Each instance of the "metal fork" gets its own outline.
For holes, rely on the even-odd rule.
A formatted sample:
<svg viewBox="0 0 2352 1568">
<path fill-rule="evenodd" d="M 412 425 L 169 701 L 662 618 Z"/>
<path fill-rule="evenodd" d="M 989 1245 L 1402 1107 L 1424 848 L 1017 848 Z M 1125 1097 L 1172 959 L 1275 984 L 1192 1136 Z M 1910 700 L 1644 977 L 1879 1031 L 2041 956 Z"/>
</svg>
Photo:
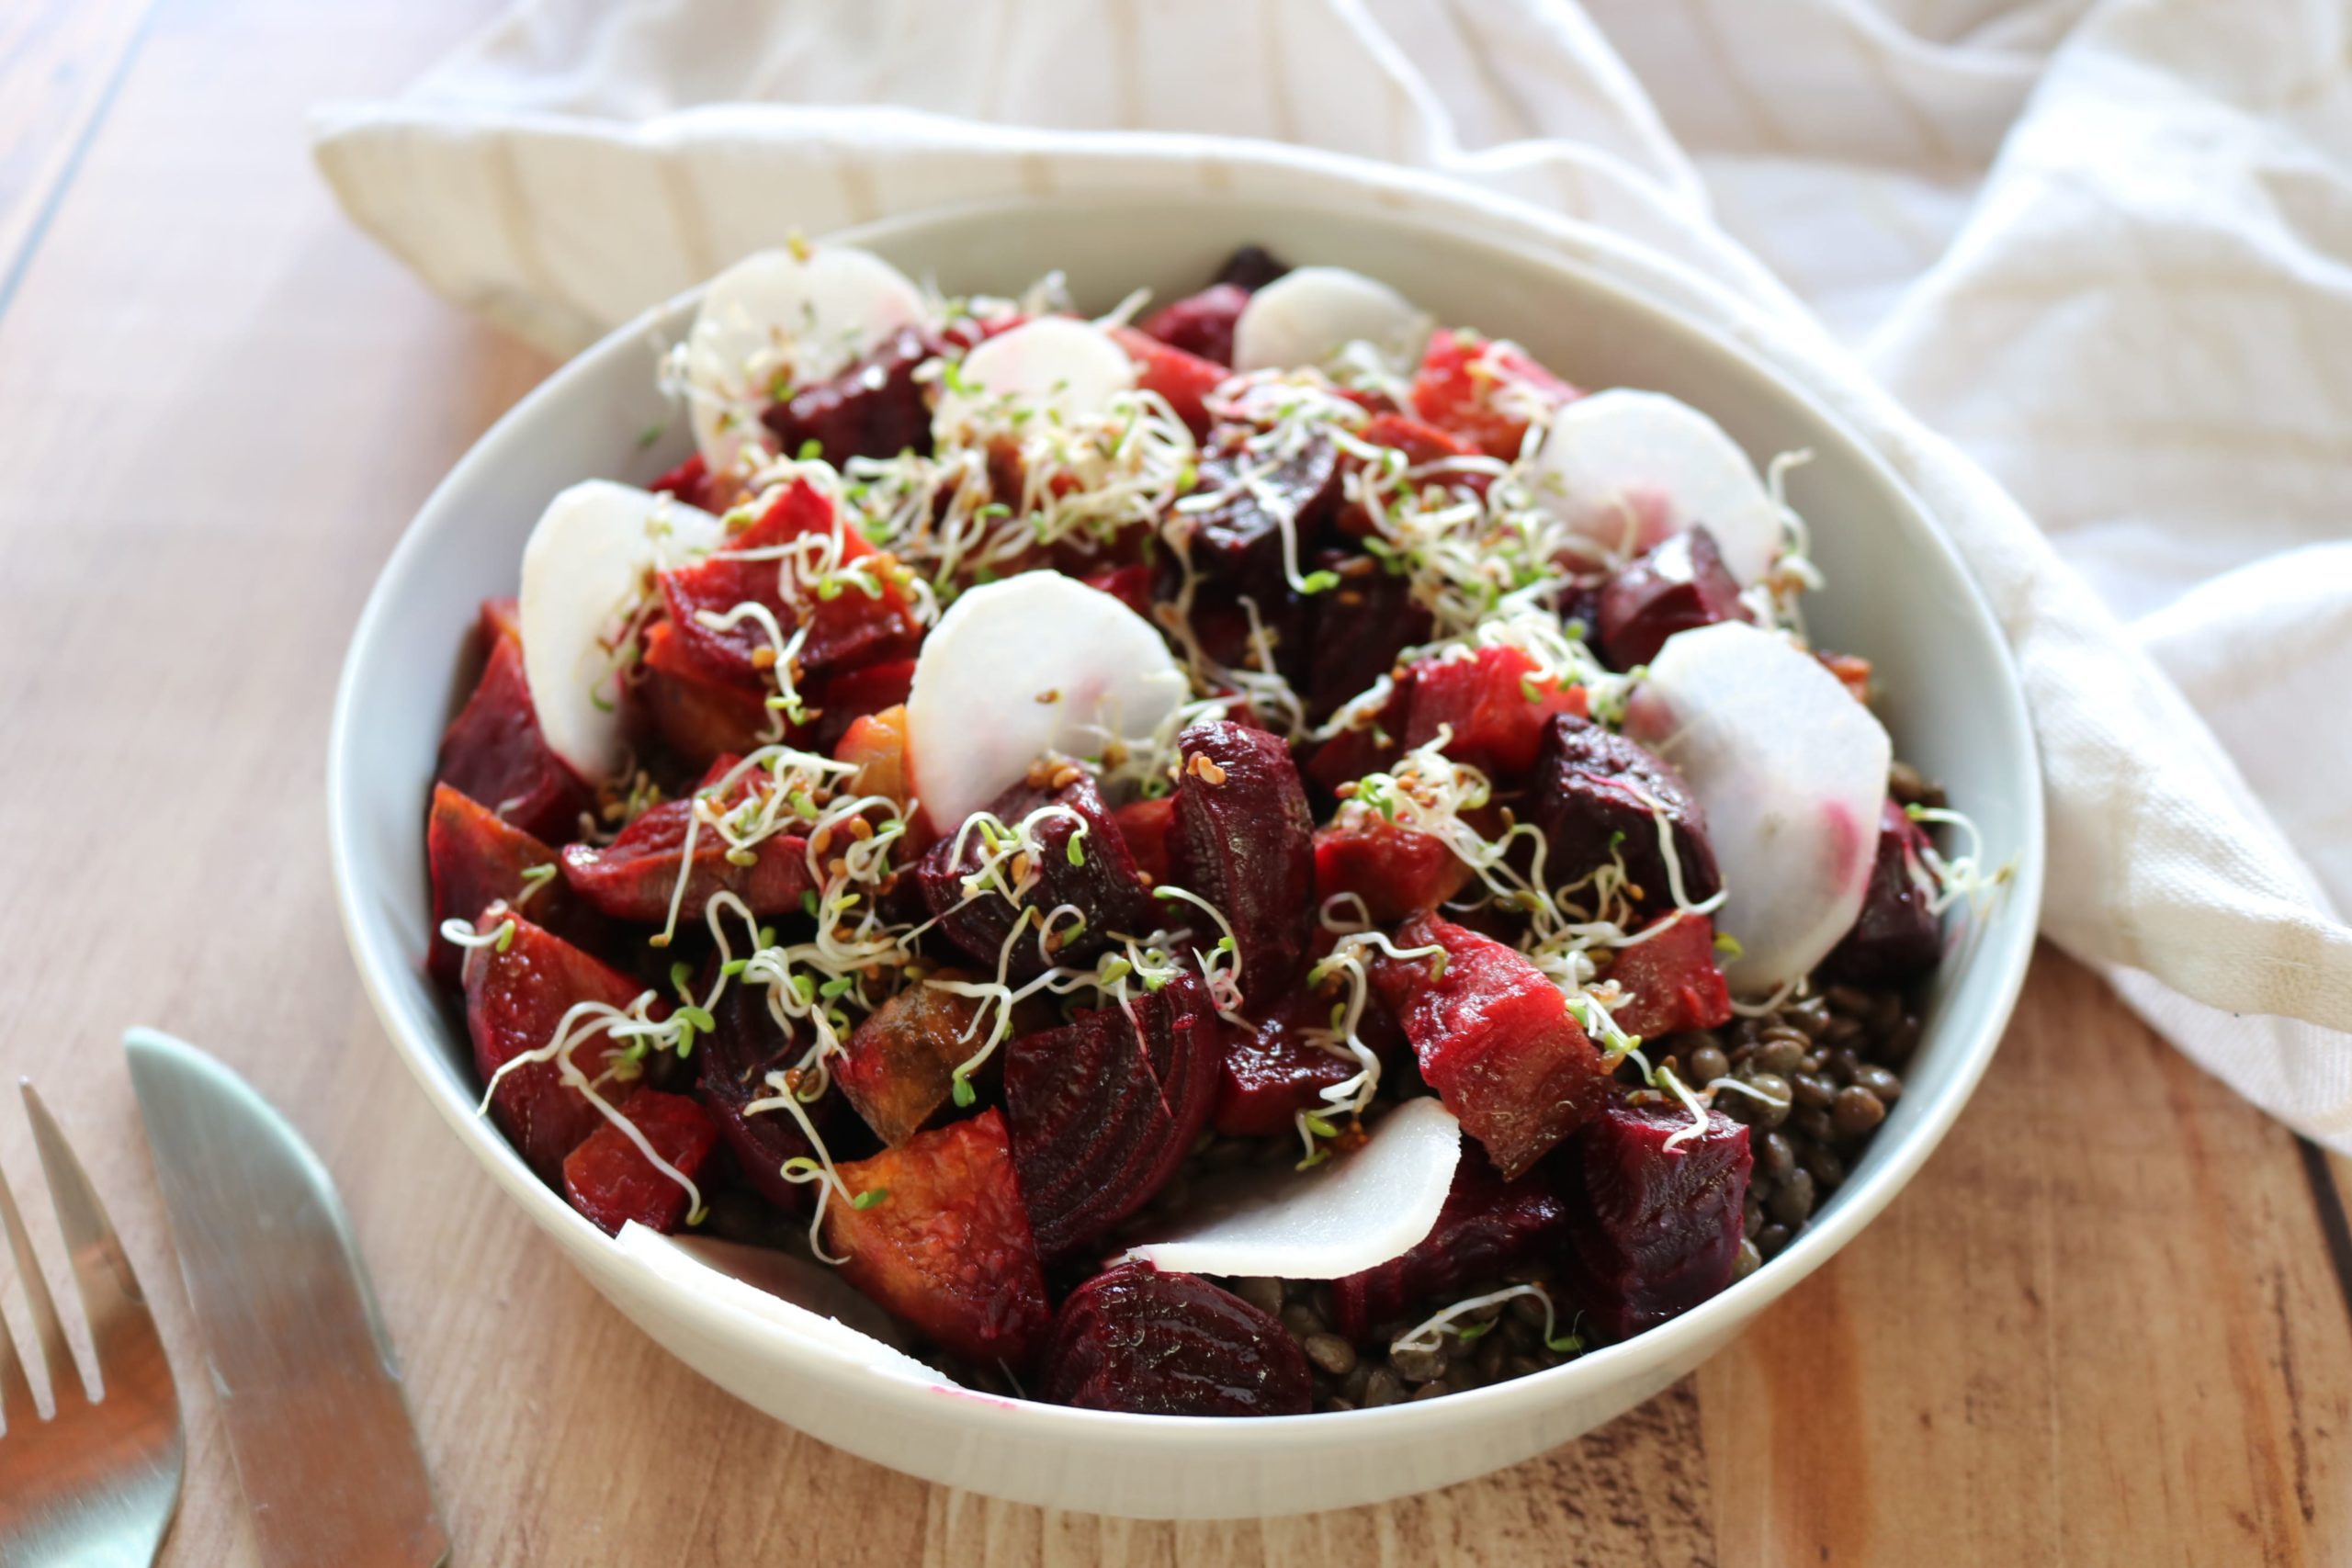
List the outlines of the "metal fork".
<svg viewBox="0 0 2352 1568">
<path fill-rule="evenodd" d="M 29 1082 L 19 1082 L 86 1320 L 103 1394 L 91 1401 L 5 1178 L 0 1176 L 0 1222 L 7 1232 L 56 1412 L 44 1421 L 4 1317 L 0 1320 L 0 1568 L 150 1568 L 176 1506 L 183 1471 L 184 1438 L 175 1385 L 149 1308 L 111 1224 L 79 1163 Z"/>
</svg>

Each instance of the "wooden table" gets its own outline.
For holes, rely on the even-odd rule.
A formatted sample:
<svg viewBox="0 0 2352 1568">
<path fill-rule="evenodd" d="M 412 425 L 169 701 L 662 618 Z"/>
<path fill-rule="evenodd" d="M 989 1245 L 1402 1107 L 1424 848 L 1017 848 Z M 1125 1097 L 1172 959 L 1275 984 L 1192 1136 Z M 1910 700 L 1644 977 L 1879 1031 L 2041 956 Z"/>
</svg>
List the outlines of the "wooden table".
<svg viewBox="0 0 2352 1568">
<path fill-rule="evenodd" d="M 1380 1507 L 1262 1523 L 1170 1526 L 1048 1514 L 932 1487 L 831 1450 L 737 1404 L 658 1350 L 599 1300 L 459 1152 L 395 1060 L 357 988 L 331 903 L 321 805 L 327 710 L 345 640 L 378 564 L 437 475 L 549 365 L 436 301 L 340 219 L 307 163 L 301 111 L 317 98 L 390 92 L 483 17 L 492 0 L 16 0 L 0 10 L 0 1065 L 35 1078 L 76 1136 L 158 1306 L 189 1411 L 191 1456 L 171 1563 L 251 1562 L 237 1486 L 211 1409 L 116 1036 L 130 1021 L 162 1023 L 214 1046 L 301 1125 L 341 1182 L 408 1372 L 428 1455 L 463 1562 L 1153 1563 L 1938 1563 L 2344 1562 L 2352 1545 L 2352 1243 L 2344 1222 L 2346 1170 L 2263 1119 L 2141 1028 L 2094 977 L 2046 952 L 1992 1073 L 1941 1152 L 1883 1220 L 1696 1376 L 1592 1437 L 1492 1479 Z M 0 1166 L 33 1188 L 27 1128 L 0 1111 Z"/>
</svg>

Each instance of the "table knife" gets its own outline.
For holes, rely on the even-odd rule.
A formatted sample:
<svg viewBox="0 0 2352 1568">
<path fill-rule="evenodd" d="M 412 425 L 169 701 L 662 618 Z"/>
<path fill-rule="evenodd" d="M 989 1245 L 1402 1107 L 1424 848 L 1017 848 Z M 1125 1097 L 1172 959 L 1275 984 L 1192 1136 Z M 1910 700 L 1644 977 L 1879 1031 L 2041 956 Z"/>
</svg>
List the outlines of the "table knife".
<svg viewBox="0 0 2352 1568">
<path fill-rule="evenodd" d="M 207 1353 L 211 1386 L 252 1514 L 262 1562 L 270 1568 L 435 1568 L 449 1550 L 403 1397 L 401 1377 L 342 1206 L 327 1172 L 295 1130 L 232 1070 L 197 1047 L 153 1030 L 130 1030 L 124 1044 L 187 1291 Z"/>
</svg>

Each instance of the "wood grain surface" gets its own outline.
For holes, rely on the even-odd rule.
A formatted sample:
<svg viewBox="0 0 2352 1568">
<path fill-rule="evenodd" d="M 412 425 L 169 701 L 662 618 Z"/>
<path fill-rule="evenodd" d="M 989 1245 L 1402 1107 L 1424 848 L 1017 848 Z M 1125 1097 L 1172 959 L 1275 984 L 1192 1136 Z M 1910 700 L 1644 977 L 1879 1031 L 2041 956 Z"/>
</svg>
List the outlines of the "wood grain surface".
<svg viewBox="0 0 2352 1568">
<path fill-rule="evenodd" d="M 1491 1479 L 1384 1506 L 1287 1520 L 1170 1527 L 1046 1513 L 934 1488 L 826 1449 L 735 1404 L 645 1341 L 561 1262 L 449 1138 L 386 1046 L 345 955 L 327 880 L 322 793 L 328 703 L 345 639 L 376 568 L 434 480 L 548 365 L 434 300 L 339 218 L 307 163 L 302 111 L 322 97 L 390 92 L 484 17 L 487 0 L 17 0 L 0 16 L 0 1066 L 36 1079 L 74 1134 L 156 1301 L 190 1414 L 190 1468 L 168 1562 L 209 1567 L 253 1561 L 235 1481 L 211 1410 L 116 1037 L 133 1021 L 167 1026 L 218 1049 L 302 1127 L 342 1184 L 412 1384 L 424 1444 L 463 1563 L 1331 1564 L 2326 1563 L 2352 1559 L 2352 1258 L 2343 1168 L 2266 1121 L 2145 1032 L 2086 971 L 2045 952 L 1996 1064 L 1945 1147 L 1878 1224 L 1695 1377 L 1591 1437 Z M 0 1109 L 0 1167 L 37 1195 L 24 1121 Z M 39 1244 L 54 1258 L 55 1231 L 34 1201 Z"/>
</svg>

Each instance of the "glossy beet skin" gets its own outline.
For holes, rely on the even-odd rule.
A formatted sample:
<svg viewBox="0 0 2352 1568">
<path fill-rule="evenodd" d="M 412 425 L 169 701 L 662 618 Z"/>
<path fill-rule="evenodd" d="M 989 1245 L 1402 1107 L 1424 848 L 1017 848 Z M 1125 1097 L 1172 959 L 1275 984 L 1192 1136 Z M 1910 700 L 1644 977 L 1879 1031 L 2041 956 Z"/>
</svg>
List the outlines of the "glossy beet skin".
<svg viewBox="0 0 2352 1568">
<path fill-rule="evenodd" d="M 644 658 L 635 693 L 637 717 L 676 763 L 689 772 L 701 772 L 720 755 L 747 753 L 775 737 L 775 717 L 759 692 L 712 679 L 702 666 L 682 652 L 676 630 L 666 619 L 649 626 L 643 638 Z"/>
<path fill-rule="evenodd" d="M 1566 1238 L 1568 1207 L 1547 1174 L 1539 1172 L 1507 1182 L 1474 1153 L 1460 1160 L 1445 1203 L 1430 1235 L 1397 1258 L 1333 1282 L 1334 1327 L 1351 1343 L 1368 1347 L 1384 1332 L 1402 1328 L 1514 1270 L 1553 1261 Z"/>
<path fill-rule="evenodd" d="M 762 421 L 777 438 L 782 455 L 795 457 L 808 441 L 817 441 L 822 458 L 838 468 L 852 457 L 888 458 L 908 450 L 927 456 L 931 450 L 931 416 L 914 371 L 935 352 L 916 331 L 906 327 L 896 333 L 861 361 L 827 380 L 795 391 L 787 400 L 770 406 Z"/>
<path fill-rule="evenodd" d="M 798 911 L 803 895 L 817 885 L 808 863 L 808 841 L 803 835 L 779 831 L 752 848 L 752 864 L 741 866 L 729 859 L 725 840 L 707 822 L 694 823 L 695 796 L 663 801 L 645 810 L 608 845 L 569 843 L 560 853 L 564 879 L 574 895 L 608 918 L 642 924 L 663 924 L 675 898 L 684 920 L 697 921 L 708 899 L 721 892 L 734 893 L 761 919 Z M 739 805 L 763 774 L 741 781 L 721 807 Z M 712 763 L 720 772 L 732 762 L 724 756 Z M 686 880 L 683 898 L 676 892 L 682 873 Z M 694 841 L 690 858 L 686 851 L 690 827 Z"/>
<path fill-rule="evenodd" d="M 1739 598 L 1739 585 L 1724 564 L 1712 534 L 1701 525 L 1675 534 L 1611 576 L 1600 592 L 1597 606 L 1598 649 L 1612 670 L 1626 671 L 1649 662 L 1675 633 L 1729 620 L 1747 621 L 1753 618 Z"/>
<path fill-rule="evenodd" d="M 571 1205 L 610 1235 L 617 1235 L 623 1224 L 631 1221 L 667 1235 L 687 1218 L 688 1193 L 683 1186 L 654 1166 L 619 1126 L 607 1120 L 566 1156 L 561 1168 L 565 1194 Z M 688 1180 L 698 1182 L 718 1137 L 707 1111 L 690 1098 L 641 1088 L 627 1099 L 621 1111 L 659 1155 Z"/>
<path fill-rule="evenodd" d="M 1260 1007 L 1287 993 L 1305 971 L 1315 917 L 1314 825 L 1300 778 L 1286 744 L 1272 734 L 1222 720 L 1191 726 L 1178 737 L 1182 759 L 1174 813 L 1173 869 L 1180 885 L 1220 910 L 1231 927 L 1241 964 L 1239 982 L 1246 1006 Z M 1181 918 L 1197 924 L 1207 921 L 1206 914 L 1186 904 Z"/>
<path fill-rule="evenodd" d="M 1930 896 L 1919 853 L 1929 845 L 1925 830 L 1909 818 L 1902 804 L 1891 799 L 1883 806 L 1880 836 L 1861 912 L 1854 927 L 1824 962 L 1825 974 L 1831 979 L 1861 986 L 1905 985 L 1935 970 L 1942 956 L 1941 920 L 1929 908 Z"/>
<path fill-rule="evenodd" d="M 1607 1096 L 1609 1078 L 1603 1057 L 1567 1011 L 1566 998 L 1552 982 L 1513 949 L 1434 915 L 1421 915 L 1398 929 L 1392 940 L 1401 951 L 1435 944 L 1445 950 L 1442 969 L 1434 958 L 1376 960 L 1372 971 L 1373 986 L 1401 1022 L 1419 1063 L 1421 1076 L 1506 1178 L 1518 1176 L 1586 1121 Z"/>
<path fill-rule="evenodd" d="M 1443 750 L 1449 758 L 1477 767 L 1500 785 L 1515 784 L 1536 762 L 1548 724 L 1556 714 L 1581 716 L 1588 709 L 1584 688 L 1542 680 L 1535 660 L 1517 649 L 1496 647 L 1479 649 L 1466 657 L 1440 656 L 1421 660 L 1408 668 L 1401 741 L 1408 750 L 1451 733 Z"/>
<path fill-rule="evenodd" d="M 1732 1020 L 1731 998 L 1714 951 L 1714 930 L 1708 916 L 1678 910 L 1659 918 L 1635 933 L 1643 940 L 1617 951 L 1606 974 L 1628 997 L 1611 1010 L 1620 1030 L 1648 1041 L 1683 1031 L 1717 1028 Z"/>
<path fill-rule="evenodd" d="M 486 602 L 480 625 L 488 657 L 472 695 L 444 732 L 434 779 L 486 806 L 506 821 L 542 841 L 560 842 L 576 833 L 579 815 L 592 804 L 589 787 L 545 743 L 529 694 L 513 600 Z"/>
<path fill-rule="evenodd" d="M 1008 939 L 1031 908 L 1040 917 L 1065 905 L 1078 908 L 1086 921 L 1075 933 L 1065 913 L 1052 931 L 1054 961 L 1083 967 L 1109 946 L 1114 931 L 1141 935 L 1155 922 L 1145 888 L 1123 835 L 1091 778 L 1080 776 L 1056 791 L 1017 785 L 994 801 L 991 810 L 1010 829 L 1038 809 L 1053 805 L 1077 814 L 1086 829 L 1066 814 L 1046 818 L 1035 828 L 1037 880 L 1017 907 L 992 885 L 967 899 L 962 879 L 982 863 L 986 842 L 977 831 L 964 836 L 964 854 L 956 856 L 956 834 L 942 838 L 919 861 L 916 874 L 924 902 L 945 935 L 993 976 Z M 1009 954 L 1009 974 L 1017 978 L 1031 978 L 1046 969 L 1035 919 L 1028 919 Z M 1008 886 L 1017 880 L 1009 861 L 999 870 Z M 1080 860 L 1073 864 L 1069 849 L 1077 837 Z"/>
<path fill-rule="evenodd" d="M 1316 615 L 1313 641 L 1306 660 L 1305 694 L 1311 719 L 1319 724 L 1342 705 L 1370 690 L 1382 676 L 1391 674 L 1404 650 L 1430 640 L 1434 629 L 1429 614 L 1412 602 L 1406 581 L 1380 570 L 1371 557 L 1329 550 L 1316 552 L 1314 566 L 1336 573 L 1339 584 L 1312 601 Z"/>
<path fill-rule="evenodd" d="M 1474 873 L 1441 839 L 1394 823 L 1369 807 L 1347 807 L 1334 821 L 1315 830 L 1316 882 L 1317 903 L 1346 892 L 1361 897 L 1374 923 L 1385 926 L 1440 905 L 1463 891 Z"/>
<path fill-rule="evenodd" d="M 1141 333 L 1223 368 L 1232 365 L 1235 326 L 1252 291 L 1236 284 L 1219 282 L 1200 292 L 1173 301 L 1146 317 L 1140 324 Z"/>
<path fill-rule="evenodd" d="M 891 998 L 859 1023 L 831 1067 L 832 1079 L 865 1122 L 886 1145 L 899 1145 L 948 1111 L 953 1102 L 953 1070 L 973 1055 L 983 1039 L 982 1000 L 919 981 Z M 944 970 L 930 979 L 968 979 L 974 976 Z"/>
<path fill-rule="evenodd" d="M 1055 1319 L 1040 1368 L 1037 1394 L 1047 1401 L 1079 1407 L 1150 1415 L 1240 1416 L 1306 1414 L 1312 1399 L 1311 1371 L 1298 1345 L 1274 1318 L 1196 1276 L 1129 1262 L 1096 1276 L 1074 1290 Z"/>
<path fill-rule="evenodd" d="M 1042 1256 L 1054 1260 L 1098 1239 L 1150 1199 L 1174 1174 L 1214 1109 L 1224 1033 L 1200 983 L 1187 974 L 1155 992 L 1132 996 L 1126 1011 L 1115 1006 L 1080 1013 L 1066 1026 L 1019 1036 L 1003 1046 L 1005 1112 L 1021 1187 Z"/>
<path fill-rule="evenodd" d="M 1742 1236 L 1743 1210 L 1751 1168 L 1748 1128 L 1711 1111 L 1705 1132 L 1670 1148 L 1669 1142 L 1692 1125 L 1689 1113 L 1679 1106 L 1634 1108 L 1619 1098 L 1607 1106 L 1579 1137 L 1566 1164 L 1572 1189 L 1569 1232 L 1578 1303 L 1588 1319 L 1611 1339 L 1623 1339 L 1678 1315 L 1724 1290 L 1731 1281 Z"/>
<path fill-rule="evenodd" d="M 1216 499 L 1215 505 L 1172 513 L 1166 526 L 1183 536 L 1189 559 L 1210 585 L 1253 598 L 1262 617 L 1272 623 L 1292 596 L 1285 574 L 1282 519 L 1288 515 L 1302 563 L 1317 531 L 1336 509 L 1341 490 L 1338 448 L 1318 434 L 1267 473 L 1256 474 L 1262 461 L 1247 456 L 1203 455 L 1197 465 L 1198 480 L 1192 496 Z"/>
<path fill-rule="evenodd" d="M 1330 1004 L 1303 993 L 1250 1033 L 1228 1030 L 1222 1056 L 1213 1119 L 1214 1129 L 1223 1136 L 1288 1137 L 1295 1134 L 1295 1118 L 1299 1111 L 1329 1109 L 1321 1091 L 1354 1077 L 1361 1069 L 1351 1055 L 1329 1050 L 1306 1037 L 1304 1031 L 1328 1022 Z"/>
<path fill-rule="evenodd" d="M 1564 716 L 1551 719 L 1529 790 L 1524 814 L 1545 836 L 1544 880 L 1554 888 L 1575 883 L 1620 854 L 1641 908 L 1657 912 L 1673 908 L 1672 886 L 1651 803 L 1664 809 L 1687 901 L 1700 903 L 1721 889 L 1720 876 L 1707 836 L 1704 812 L 1678 772 L 1634 741 L 1581 718 Z"/>
<path fill-rule="evenodd" d="M 829 1250 L 847 1257 L 839 1270 L 853 1285 L 954 1354 L 983 1367 L 1001 1361 L 1018 1372 L 1029 1367 L 1051 1320 L 1038 1252 L 1023 1209 L 1001 1116 L 992 1108 L 973 1118 L 914 1136 L 906 1145 L 837 1168 L 848 1193 L 867 1202 L 863 1209 L 835 1194 L 826 1207 L 823 1229 Z"/>
<path fill-rule="evenodd" d="M 550 1043 L 566 1011 L 582 1001 L 624 1009 L 647 987 L 524 918 L 507 914 L 514 928 L 503 953 L 494 945 L 469 950 L 464 966 L 466 1016 L 477 1072 L 486 1085 L 504 1063 Z M 536 1172 L 550 1182 L 560 1179 L 564 1157 L 601 1124 L 603 1118 L 578 1089 L 566 1082 L 560 1063 L 551 1060 L 521 1066 L 502 1078 L 490 1100 L 492 1118 Z M 571 1055 L 581 1076 L 594 1080 L 621 1048 L 607 1033 L 599 1032 L 580 1041 Z M 664 1017 L 667 1007 L 657 1001 L 650 1014 Z M 609 1100 L 624 1090 L 616 1086 L 603 1091 Z"/>
<path fill-rule="evenodd" d="M 558 866 L 557 852 L 451 787 L 435 785 L 426 833 L 434 927 L 427 968 L 435 981 L 453 988 L 462 986 L 463 951 L 440 937 L 440 926 L 451 919 L 471 920 L 492 902 L 514 903 L 526 892 L 526 873 L 544 866 L 551 872 Z M 572 898 L 558 875 L 549 875 L 527 900 L 528 912 L 544 927 L 578 945 L 595 947 L 607 930 L 594 911 Z"/>
<path fill-rule="evenodd" d="M 711 1010 L 716 1029 L 698 1038 L 693 1056 L 697 1068 L 695 1095 L 709 1112 L 748 1184 L 770 1202 L 790 1213 L 806 1214 L 814 1197 L 810 1187 L 786 1181 L 780 1172 L 788 1160 L 813 1156 L 814 1148 L 788 1111 L 779 1108 L 750 1113 L 745 1107 L 777 1093 L 767 1075 L 789 1069 L 802 1053 L 798 1044 L 779 1026 L 766 1006 L 764 989 L 731 984 Z M 842 1098 L 828 1093 L 806 1109 L 831 1145 Z M 696 994 L 707 994 L 711 976 L 706 974 Z"/>
</svg>

